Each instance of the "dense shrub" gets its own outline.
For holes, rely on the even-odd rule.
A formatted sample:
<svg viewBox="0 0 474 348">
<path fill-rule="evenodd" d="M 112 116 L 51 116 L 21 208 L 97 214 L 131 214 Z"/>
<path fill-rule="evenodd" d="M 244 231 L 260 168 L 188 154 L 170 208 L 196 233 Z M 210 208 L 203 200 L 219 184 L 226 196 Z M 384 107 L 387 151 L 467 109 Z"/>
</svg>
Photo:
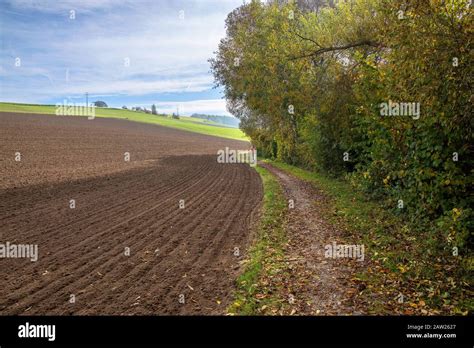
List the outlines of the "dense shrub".
<svg viewBox="0 0 474 348">
<path fill-rule="evenodd" d="M 264 4 L 254 1 L 233 11 L 226 20 L 227 33 L 211 63 L 217 84 L 223 86 L 232 113 L 241 120 L 241 127 L 250 137 L 261 155 L 279 159 L 288 163 L 321 170 L 332 175 L 349 177 L 353 184 L 415 223 L 422 229 L 432 230 L 431 236 L 440 252 L 448 253 L 456 245 L 465 256 L 472 248 L 472 196 L 468 193 L 472 181 L 472 164 L 473 44 L 472 10 L 467 0 L 433 1 L 418 0 L 406 1 L 358 0 L 342 2 L 330 7 L 323 1 L 289 3 L 273 0 Z M 414 102 L 411 115 L 387 116 L 382 115 L 382 105 L 405 106 Z M 420 115 L 415 113 L 419 104 Z"/>
</svg>

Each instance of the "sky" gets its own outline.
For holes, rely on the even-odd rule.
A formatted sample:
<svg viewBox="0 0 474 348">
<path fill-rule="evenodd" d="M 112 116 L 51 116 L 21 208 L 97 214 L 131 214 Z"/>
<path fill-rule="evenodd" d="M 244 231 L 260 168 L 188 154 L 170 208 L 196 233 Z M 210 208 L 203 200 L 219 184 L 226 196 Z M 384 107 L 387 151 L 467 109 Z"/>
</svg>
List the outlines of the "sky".
<svg viewBox="0 0 474 348">
<path fill-rule="evenodd" d="M 196 112 L 218 115 L 229 115 L 221 89 L 214 89 L 214 82 L 208 61 L 216 50 L 220 39 L 225 36 L 225 19 L 230 11 L 242 4 L 241 0 L 32 0 L 0 0 L 0 101 L 49 104 L 68 102 L 78 104 L 85 103 L 85 93 L 89 93 L 89 101 L 102 100 L 112 107 L 131 106 L 144 106 L 150 108 L 154 102 L 159 112 L 172 113 L 178 108 L 181 115 L 189 115 Z"/>
</svg>

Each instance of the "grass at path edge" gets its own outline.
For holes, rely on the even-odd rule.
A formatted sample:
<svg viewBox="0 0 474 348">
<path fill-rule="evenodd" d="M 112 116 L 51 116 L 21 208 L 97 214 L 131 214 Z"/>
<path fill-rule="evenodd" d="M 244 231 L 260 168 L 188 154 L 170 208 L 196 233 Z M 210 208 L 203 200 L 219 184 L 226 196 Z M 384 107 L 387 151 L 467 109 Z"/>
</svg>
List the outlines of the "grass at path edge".
<svg viewBox="0 0 474 348">
<path fill-rule="evenodd" d="M 275 303 L 280 300 L 274 296 L 265 296 L 265 298 L 258 299 L 255 295 L 261 291 L 261 279 L 267 276 L 277 264 L 277 260 L 283 256 L 283 248 L 286 243 L 286 239 L 284 227 L 284 219 L 286 211 L 286 201 L 281 187 L 277 179 L 267 170 L 261 167 L 256 167 L 257 172 L 260 174 L 263 184 L 264 192 L 263 204 L 259 224 L 255 235 L 253 244 L 250 248 L 245 264 L 243 273 L 237 278 L 237 290 L 234 296 L 234 300 L 227 310 L 228 314 L 239 315 L 256 315 L 261 314 L 260 309 L 263 307 L 278 307 Z"/>
</svg>

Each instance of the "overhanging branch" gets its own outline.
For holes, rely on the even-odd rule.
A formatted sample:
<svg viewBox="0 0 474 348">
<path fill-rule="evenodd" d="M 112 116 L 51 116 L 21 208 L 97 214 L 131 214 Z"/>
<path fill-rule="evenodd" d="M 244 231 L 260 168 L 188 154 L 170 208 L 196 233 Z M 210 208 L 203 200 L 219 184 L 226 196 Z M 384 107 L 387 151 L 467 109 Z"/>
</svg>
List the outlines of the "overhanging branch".
<svg viewBox="0 0 474 348">
<path fill-rule="evenodd" d="M 374 47 L 378 48 L 383 47 L 380 43 L 370 40 L 363 40 L 354 43 L 350 43 L 345 45 L 340 46 L 324 47 L 312 52 L 294 57 L 291 57 L 290 60 L 294 60 L 313 57 L 316 57 L 324 53 L 343 50 L 359 47 L 364 46 Z"/>
</svg>

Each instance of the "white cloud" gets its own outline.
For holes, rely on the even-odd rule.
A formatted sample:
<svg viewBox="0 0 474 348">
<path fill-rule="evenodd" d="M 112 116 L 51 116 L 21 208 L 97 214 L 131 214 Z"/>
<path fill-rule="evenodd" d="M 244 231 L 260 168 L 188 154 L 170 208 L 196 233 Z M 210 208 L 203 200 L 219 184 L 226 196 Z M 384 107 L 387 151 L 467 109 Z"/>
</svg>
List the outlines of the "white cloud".
<svg viewBox="0 0 474 348">
<path fill-rule="evenodd" d="M 100 9 L 106 9 L 117 5 L 117 0 L 84 0 L 80 1 L 74 0 L 6 0 L 6 3 L 19 10 L 39 11 L 49 13 L 59 13 L 73 9 L 84 11 L 90 11 Z M 128 1 L 122 1 L 123 4 L 131 4 L 131 2 L 127 0 Z"/>
<path fill-rule="evenodd" d="M 185 1 L 164 0 L 158 1 L 98 0 L 7 0 L 12 12 L 35 17 L 33 23 L 6 11 L 0 14 L 9 20 L 2 25 L 1 37 L 4 44 L 0 48 L 0 73 L 5 79 L 2 84 L 2 98 L 18 99 L 25 96 L 35 101 L 74 94 L 80 94 L 86 91 L 97 94 L 122 94 L 135 95 L 168 92 L 198 92 L 210 89 L 214 82 L 207 61 L 216 49 L 219 41 L 224 35 L 224 21 L 228 12 L 240 4 L 242 0 L 228 1 L 193 0 Z M 11 69 L 15 57 L 22 57 L 22 68 Z M 72 8 L 76 9 L 76 20 L 70 21 L 67 12 Z M 179 9 L 185 9 L 185 19 L 179 20 Z M 130 66 L 124 67 L 124 58 L 130 58 Z M 69 70 L 69 82 L 65 82 L 66 70 Z"/>
</svg>

